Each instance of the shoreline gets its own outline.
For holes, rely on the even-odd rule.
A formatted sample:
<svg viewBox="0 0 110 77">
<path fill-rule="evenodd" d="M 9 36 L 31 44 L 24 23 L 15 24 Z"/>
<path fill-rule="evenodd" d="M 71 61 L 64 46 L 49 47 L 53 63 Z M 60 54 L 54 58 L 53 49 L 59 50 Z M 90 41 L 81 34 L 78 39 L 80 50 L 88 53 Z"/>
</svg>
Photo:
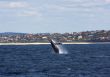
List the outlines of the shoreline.
<svg viewBox="0 0 110 77">
<path fill-rule="evenodd" d="M 51 43 L 46 43 L 36 42 L 34 43 L 0 43 L 0 45 L 47 45 Z M 61 44 L 110 44 L 110 42 L 64 42 Z"/>
</svg>

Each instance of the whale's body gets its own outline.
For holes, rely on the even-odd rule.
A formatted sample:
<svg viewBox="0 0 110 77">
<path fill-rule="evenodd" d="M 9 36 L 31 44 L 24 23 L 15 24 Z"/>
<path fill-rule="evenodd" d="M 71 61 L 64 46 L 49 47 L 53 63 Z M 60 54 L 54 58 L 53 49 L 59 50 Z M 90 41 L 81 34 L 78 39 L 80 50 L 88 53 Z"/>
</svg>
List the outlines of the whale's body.
<svg viewBox="0 0 110 77">
<path fill-rule="evenodd" d="M 54 51 L 54 52 L 59 54 L 60 52 L 60 46 L 63 44 L 52 39 L 49 39 L 49 43 L 50 42 L 52 47 Z"/>
</svg>

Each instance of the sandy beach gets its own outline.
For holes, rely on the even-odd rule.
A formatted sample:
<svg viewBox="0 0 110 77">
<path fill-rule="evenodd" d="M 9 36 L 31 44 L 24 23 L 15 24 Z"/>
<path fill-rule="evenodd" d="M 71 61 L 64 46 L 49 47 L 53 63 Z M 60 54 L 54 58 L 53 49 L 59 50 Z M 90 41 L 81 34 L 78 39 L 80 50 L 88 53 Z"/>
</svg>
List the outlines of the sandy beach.
<svg viewBox="0 0 110 77">
<path fill-rule="evenodd" d="M 49 43 L 0 43 L 0 45 L 38 45 L 45 44 L 43 45 L 47 44 L 51 44 Z"/>
<path fill-rule="evenodd" d="M 42 45 L 51 44 L 49 43 L 44 43 L 36 42 L 34 43 L 0 43 L 0 45 Z M 65 43 L 61 43 L 64 44 L 110 44 L 110 42 L 63 42 Z"/>
</svg>

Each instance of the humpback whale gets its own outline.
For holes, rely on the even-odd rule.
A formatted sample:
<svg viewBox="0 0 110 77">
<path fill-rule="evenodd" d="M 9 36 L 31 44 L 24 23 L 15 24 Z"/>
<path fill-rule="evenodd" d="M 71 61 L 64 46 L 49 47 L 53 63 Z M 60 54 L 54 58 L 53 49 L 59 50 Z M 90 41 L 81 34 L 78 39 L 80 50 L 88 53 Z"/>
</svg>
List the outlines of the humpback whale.
<svg viewBox="0 0 110 77">
<path fill-rule="evenodd" d="M 63 44 L 60 42 L 58 42 L 54 40 L 49 38 L 50 39 L 48 39 L 51 44 L 52 48 L 53 48 L 54 52 L 59 54 L 60 52 L 60 48 L 59 47 Z"/>
</svg>

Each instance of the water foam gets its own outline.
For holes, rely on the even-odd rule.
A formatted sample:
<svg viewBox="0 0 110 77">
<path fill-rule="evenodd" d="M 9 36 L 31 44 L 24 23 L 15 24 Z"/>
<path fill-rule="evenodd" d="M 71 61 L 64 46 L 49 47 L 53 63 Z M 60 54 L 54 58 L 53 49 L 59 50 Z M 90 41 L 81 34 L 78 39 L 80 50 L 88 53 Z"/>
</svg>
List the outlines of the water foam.
<svg viewBox="0 0 110 77">
<path fill-rule="evenodd" d="M 68 54 L 67 50 L 61 45 L 56 46 L 59 48 L 59 54 Z"/>
</svg>

